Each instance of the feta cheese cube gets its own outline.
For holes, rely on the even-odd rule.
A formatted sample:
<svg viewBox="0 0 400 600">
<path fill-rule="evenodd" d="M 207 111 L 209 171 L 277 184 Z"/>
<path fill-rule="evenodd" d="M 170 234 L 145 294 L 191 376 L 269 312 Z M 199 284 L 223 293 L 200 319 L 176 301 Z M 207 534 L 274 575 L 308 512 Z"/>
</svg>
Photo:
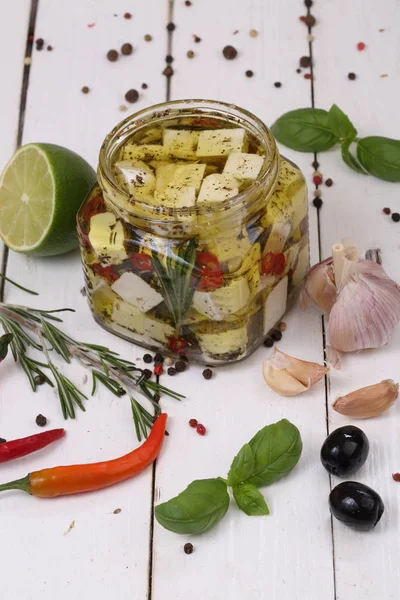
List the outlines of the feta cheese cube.
<svg viewBox="0 0 400 600">
<path fill-rule="evenodd" d="M 156 144 L 128 144 L 123 148 L 120 159 L 122 161 L 133 161 L 140 160 L 148 163 L 153 160 L 161 161 L 162 160 L 167 160 L 168 156 L 164 146 Z"/>
<path fill-rule="evenodd" d="M 201 131 L 198 140 L 197 150 L 196 153 L 197 157 L 211 157 L 226 156 L 233 152 L 241 152 L 245 151 L 246 141 L 246 137 L 245 130 L 240 128 L 233 128 L 229 129 L 214 129 Z"/>
<path fill-rule="evenodd" d="M 201 292 L 195 291 L 193 299 L 193 307 L 197 312 L 206 316 L 212 320 L 218 321 L 222 320 L 229 315 L 236 313 L 246 306 L 250 297 L 250 290 L 246 277 L 241 277 L 234 280 L 227 285 L 215 290 L 211 292 Z"/>
<path fill-rule="evenodd" d="M 151 340 L 155 340 L 162 343 L 167 343 L 170 338 L 174 336 L 175 330 L 172 326 L 159 319 L 154 318 L 146 316 L 144 319 L 144 333 L 145 337 Z"/>
<path fill-rule="evenodd" d="M 221 357 L 221 361 L 224 355 L 235 354 L 239 357 L 245 354 L 248 341 L 248 334 L 247 327 L 243 326 L 235 329 L 223 330 L 213 333 L 197 333 L 197 337 L 201 348 L 206 357 L 216 358 Z"/>
<path fill-rule="evenodd" d="M 130 161 L 129 160 L 116 162 L 115 166 L 120 175 L 118 177 L 119 181 L 127 190 L 131 194 L 133 194 L 140 189 L 143 194 L 152 194 L 155 188 L 156 179 L 151 168 L 142 161 Z"/>
<path fill-rule="evenodd" d="M 159 192 L 163 192 L 169 183 L 172 181 L 174 174 L 178 167 L 176 164 L 168 163 L 156 167 L 156 184 L 155 189 Z"/>
<path fill-rule="evenodd" d="M 165 151 L 169 156 L 177 158 L 194 158 L 196 155 L 196 151 L 199 135 L 199 131 L 185 130 L 165 129 L 163 136 L 163 144 Z"/>
<path fill-rule="evenodd" d="M 231 152 L 224 167 L 223 173 L 231 176 L 240 181 L 255 181 L 260 173 L 264 160 L 264 156 L 238 152 Z"/>
<path fill-rule="evenodd" d="M 206 165 L 204 164 L 191 164 L 187 165 L 178 165 L 174 173 L 171 184 L 177 186 L 183 186 L 194 187 L 197 193 L 199 190 L 205 173 Z"/>
<path fill-rule="evenodd" d="M 221 174 L 215 173 L 217 174 L 212 174 L 205 177 L 201 186 L 198 198 L 198 204 L 205 202 L 219 202 L 231 198 L 238 194 L 239 190 L 239 182 L 229 175 Z"/>
<path fill-rule="evenodd" d="M 284 277 L 273 289 L 268 296 L 264 308 L 264 335 L 266 335 L 278 322 L 282 317 L 286 311 L 288 283 L 288 277 Z"/>
<path fill-rule="evenodd" d="M 144 324 L 145 318 L 141 311 L 136 308 L 133 305 L 119 299 L 114 303 L 111 320 L 115 323 L 122 327 L 140 334 L 143 334 L 144 330 Z"/>
<path fill-rule="evenodd" d="M 115 215 L 109 212 L 105 212 L 93 216 L 90 221 L 89 241 L 96 255 L 100 257 L 105 256 L 110 263 L 115 264 L 120 263 L 128 257 L 124 245 L 125 236 L 123 226 L 121 222 L 116 220 Z"/>
<path fill-rule="evenodd" d="M 273 225 L 269 236 L 268 237 L 263 254 L 265 255 L 269 252 L 277 253 L 281 253 L 283 250 L 290 233 L 292 225 L 290 221 L 276 221 Z"/>
<path fill-rule="evenodd" d="M 307 242 L 307 245 L 299 252 L 297 265 L 295 271 L 293 275 L 293 283 L 294 287 L 300 286 L 309 268 L 309 246 Z"/>
<path fill-rule="evenodd" d="M 155 290 L 146 282 L 137 275 L 130 272 L 125 272 L 111 287 L 115 293 L 125 301 L 133 306 L 143 313 L 147 312 L 159 304 L 163 301 L 163 296 Z"/>
<path fill-rule="evenodd" d="M 225 235 L 215 236 L 212 242 L 207 245 L 207 250 L 215 254 L 224 270 L 231 272 L 239 268 L 247 253 L 251 249 L 251 244 L 247 232 L 245 228 L 238 228 Z"/>
</svg>

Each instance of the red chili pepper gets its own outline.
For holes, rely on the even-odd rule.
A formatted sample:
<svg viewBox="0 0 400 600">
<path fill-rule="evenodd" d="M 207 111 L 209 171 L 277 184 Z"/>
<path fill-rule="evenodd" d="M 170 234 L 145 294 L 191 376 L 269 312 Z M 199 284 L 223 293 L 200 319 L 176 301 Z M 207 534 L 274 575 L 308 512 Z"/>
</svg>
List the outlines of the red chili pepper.
<svg viewBox="0 0 400 600">
<path fill-rule="evenodd" d="M 198 291 L 204 291 L 218 288 L 223 284 L 224 278 L 218 259 L 212 252 L 203 251 L 196 254 L 196 265 L 200 272 L 200 279 L 197 286 Z"/>
<path fill-rule="evenodd" d="M 108 281 L 108 282 L 113 283 L 119 279 L 119 275 L 112 266 L 104 266 L 99 263 L 96 263 L 91 265 L 94 274 L 102 277 Z"/>
<path fill-rule="evenodd" d="M 275 256 L 274 276 L 275 275 L 281 275 L 285 269 L 286 261 L 285 255 L 282 253 L 280 253 Z"/>
<path fill-rule="evenodd" d="M 96 197 L 92 198 L 85 203 L 82 208 L 82 213 L 81 213 L 83 221 L 90 221 L 91 217 L 106 211 L 106 208 L 104 199 L 101 195 Z"/>
<path fill-rule="evenodd" d="M 131 255 L 130 260 L 132 265 L 134 269 L 140 272 L 153 271 L 154 269 L 151 257 L 145 253 L 139 252 Z"/>
<path fill-rule="evenodd" d="M 165 430 L 167 415 L 162 413 L 156 420 L 147 440 L 137 449 L 119 458 L 113 460 L 89 464 L 85 464 L 56 467 L 33 472 L 21 479 L 0 485 L 0 491 L 19 489 L 37 497 L 50 498 L 60 496 L 99 490 L 128 479 L 140 473 L 156 459 L 161 449 L 165 435 Z"/>
<path fill-rule="evenodd" d="M 189 345 L 188 341 L 181 338 L 172 338 L 169 342 L 169 346 L 171 350 L 172 351 L 176 353 L 180 353 Z"/>
<path fill-rule="evenodd" d="M 195 127 L 199 127 L 216 128 L 218 125 L 217 121 L 213 119 L 207 118 L 199 118 L 192 121 L 192 126 Z"/>
<path fill-rule="evenodd" d="M 261 273 L 265 275 L 269 275 L 273 273 L 275 266 L 276 255 L 272 252 L 268 252 L 262 259 L 261 264 Z"/>
<path fill-rule="evenodd" d="M 32 453 L 43 448 L 57 440 L 61 439 L 65 434 L 65 430 L 61 428 L 61 429 L 48 430 L 38 434 L 10 441 L 0 444 L 0 463 L 6 462 Z"/>
</svg>

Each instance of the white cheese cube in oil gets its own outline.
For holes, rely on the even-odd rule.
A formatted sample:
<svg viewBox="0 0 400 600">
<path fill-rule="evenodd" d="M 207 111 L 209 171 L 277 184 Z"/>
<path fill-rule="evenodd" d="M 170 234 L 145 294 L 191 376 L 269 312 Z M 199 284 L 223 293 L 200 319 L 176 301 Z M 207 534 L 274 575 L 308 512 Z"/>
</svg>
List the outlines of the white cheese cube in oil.
<svg viewBox="0 0 400 600">
<path fill-rule="evenodd" d="M 241 277 L 233 280 L 227 285 L 210 292 L 205 292 L 195 291 L 192 304 L 194 309 L 199 313 L 204 315 L 213 320 L 217 321 L 222 320 L 227 316 L 238 312 L 246 306 L 250 297 L 250 291 L 248 282 L 246 277 Z"/>
<path fill-rule="evenodd" d="M 130 304 L 143 313 L 147 312 L 159 304 L 163 301 L 163 296 L 159 293 L 146 282 L 134 273 L 129 272 L 125 272 L 111 287 L 115 293 L 119 296 L 126 302 Z"/>
<path fill-rule="evenodd" d="M 128 258 L 124 245 L 125 236 L 123 226 L 121 222 L 116 220 L 116 217 L 111 212 L 105 212 L 93 216 L 90 221 L 89 241 L 96 255 L 101 258 L 103 255 L 110 264 L 117 264 Z"/>
<path fill-rule="evenodd" d="M 119 174 L 118 179 L 127 190 L 131 194 L 135 195 L 135 192 L 139 190 L 145 194 L 151 195 L 155 188 L 156 180 L 153 170 L 146 164 L 142 161 L 120 161 L 115 164 L 116 169 Z"/>
<path fill-rule="evenodd" d="M 201 186 L 197 202 L 200 204 L 204 202 L 220 202 L 233 197 L 239 193 L 239 182 L 229 175 L 215 173 L 217 174 L 212 174 L 205 177 Z"/>
<path fill-rule="evenodd" d="M 230 129 L 214 129 L 201 131 L 198 140 L 197 150 L 196 154 L 198 158 L 205 157 L 212 157 L 227 156 L 233 152 L 245 152 L 247 149 L 247 142 L 245 130 L 240 128 L 234 128 Z"/>
<path fill-rule="evenodd" d="M 288 281 L 288 277 L 285 277 L 279 281 L 269 294 L 264 306 L 264 336 L 275 326 L 285 313 L 287 304 Z"/>
<path fill-rule="evenodd" d="M 163 145 L 153 144 L 128 144 L 123 147 L 120 158 L 121 161 L 133 161 L 140 160 L 149 163 L 155 160 L 160 161 L 164 161 L 168 159 L 168 155 Z"/>
<path fill-rule="evenodd" d="M 122 300 L 118 299 L 114 303 L 111 319 L 113 322 L 129 330 L 142 334 L 144 333 L 144 326 L 145 318 L 142 312 L 133 305 Z"/>
<path fill-rule="evenodd" d="M 245 355 L 248 342 L 248 333 L 247 326 L 244 326 L 234 329 L 221 330 L 213 333 L 197 333 L 199 344 L 205 358 L 218 359 L 220 356 L 223 361 L 224 357 L 234 354 L 239 358 Z"/>
<path fill-rule="evenodd" d="M 292 226 L 291 221 L 276 221 L 273 225 L 267 240 L 263 253 L 264 255 L 269 252 L 276 253 L 280 253 L 282 252 L 289 237 Z"/>
<path fill-rule="evenodd" d="M 159 319 L 153 318 L 154 317 L 145 316 L 144 323 L 144 333 L 145 337 L 162 343 L 167 344 L 169 339 L 173 337 L 175 333 L 175 329 L 169 324 Z"/>
<path fill-rule="evenodd" d="M 252 154 L 237 152 L 231 152 L 224 167 L 223 173 L 231 176 L 241 182 L 252 182 L 256 180 L 261 170 L 264 161 L 264 157 L 257 154 Z"/>
<path fill-rule="evenodd" d="M 299 252 L 297 265 L 295 271 L 293 275 L 293 286 L 296 288 L 300 286 L 309 268 L 310 261 L 309 260 L 309 246 L 307 242 L 307 245 Z"/>
<path fill-rule="evenodd" d="M 196 149 L 199 136 L 199 132 L 194 130 L 185 130 L 165 129 L 163 135 L 163 144 L 166 154 L 172 157 L 188 159 L 196 157 Z"/>
</svg>

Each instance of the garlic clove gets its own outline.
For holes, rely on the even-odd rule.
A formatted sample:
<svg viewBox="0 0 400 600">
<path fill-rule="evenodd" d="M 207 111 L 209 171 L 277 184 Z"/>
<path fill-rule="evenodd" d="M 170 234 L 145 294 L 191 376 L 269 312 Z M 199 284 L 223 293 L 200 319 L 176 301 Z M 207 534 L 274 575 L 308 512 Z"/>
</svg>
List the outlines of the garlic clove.
<svg viewBox="0 0 400 600">
<path fill-rule="evenodd" d="M 329 258 L 311 268 L 306 277 L 300 296 L 300 305 L 303 310 L 311 306 L 319 308 L 324 313 L 329 313 L 336 299 L 337 293 L 334 279 L 332 258 Z"/>
<path fill-rule="evenodd" d="M 329 369 L 317 363 L 302 360 L 295 358 L 275 349 L 270 358 L 265 360 L 263 364 L 263 373 L 266 383 L 279 394 L 287 396 L 297 395 L 307 390 L 313 385 L 322 379 Z"/>
<path fill-rule="evenodd" d="M 345 396 L 339 398 L 333 403 L 332 407 L 338 412 L 343 415 L 356 418 L 367 418 L 376 416 L 387 410 L 394 402 L 398 398 L 399 386 L 400 385 L 389 379 L 376 384 L 359 389 Z"/>
</svg>

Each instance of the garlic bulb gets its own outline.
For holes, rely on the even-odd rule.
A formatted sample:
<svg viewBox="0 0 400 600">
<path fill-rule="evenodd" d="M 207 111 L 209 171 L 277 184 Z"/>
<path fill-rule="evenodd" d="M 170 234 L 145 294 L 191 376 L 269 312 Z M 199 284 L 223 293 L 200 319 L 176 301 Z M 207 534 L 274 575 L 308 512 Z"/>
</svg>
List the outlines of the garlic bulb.
<svg viewBox="0 0 400 600">
<path fill-rule="evenodd" d="M 333 258 L 328 258 L 310 269 L 300 294 L 300 304 L 303 310 L 311 306 L 319 309 L 324 313 L 329 313 L 336 299 L 337 293 L 335 283 L 333 268 Z"/>
<path fill-rule="evenodd" d="M 346 352 L 356 351 L 368 348 L 377 348 L 387 344 L 395 327 L 400 320 L 400 287 L 387 276 L 381 265 L 367 260 L 363 260 L 355 263 L 345 259 L 337 299 L 330 311 L 327 329 L 327 343 L 337 351 Z"/>
<path fill-rule="evenodd" d="M 280 395 L 289 396 L 297 395 L 306 391 L 314 384 L 322 379 L 329 369 L 317 363 L 305 361 L 292 357 L 274 348 L 273 354 L 263 362 L 263 375 L 266 382 L 270 387 Z"/>
<path fill-rule="evenodd" d="M 361 418 L 365 418 L 377 416 L 388 409 L 394 402 L 398 396 L 399 386 L 400 385 L 389 379 L 376 384 L 359 389 L 345 396 L 339 398 L 333 403 L 332 407 L 339 413 L 350 417 Z"/>
</svg>

